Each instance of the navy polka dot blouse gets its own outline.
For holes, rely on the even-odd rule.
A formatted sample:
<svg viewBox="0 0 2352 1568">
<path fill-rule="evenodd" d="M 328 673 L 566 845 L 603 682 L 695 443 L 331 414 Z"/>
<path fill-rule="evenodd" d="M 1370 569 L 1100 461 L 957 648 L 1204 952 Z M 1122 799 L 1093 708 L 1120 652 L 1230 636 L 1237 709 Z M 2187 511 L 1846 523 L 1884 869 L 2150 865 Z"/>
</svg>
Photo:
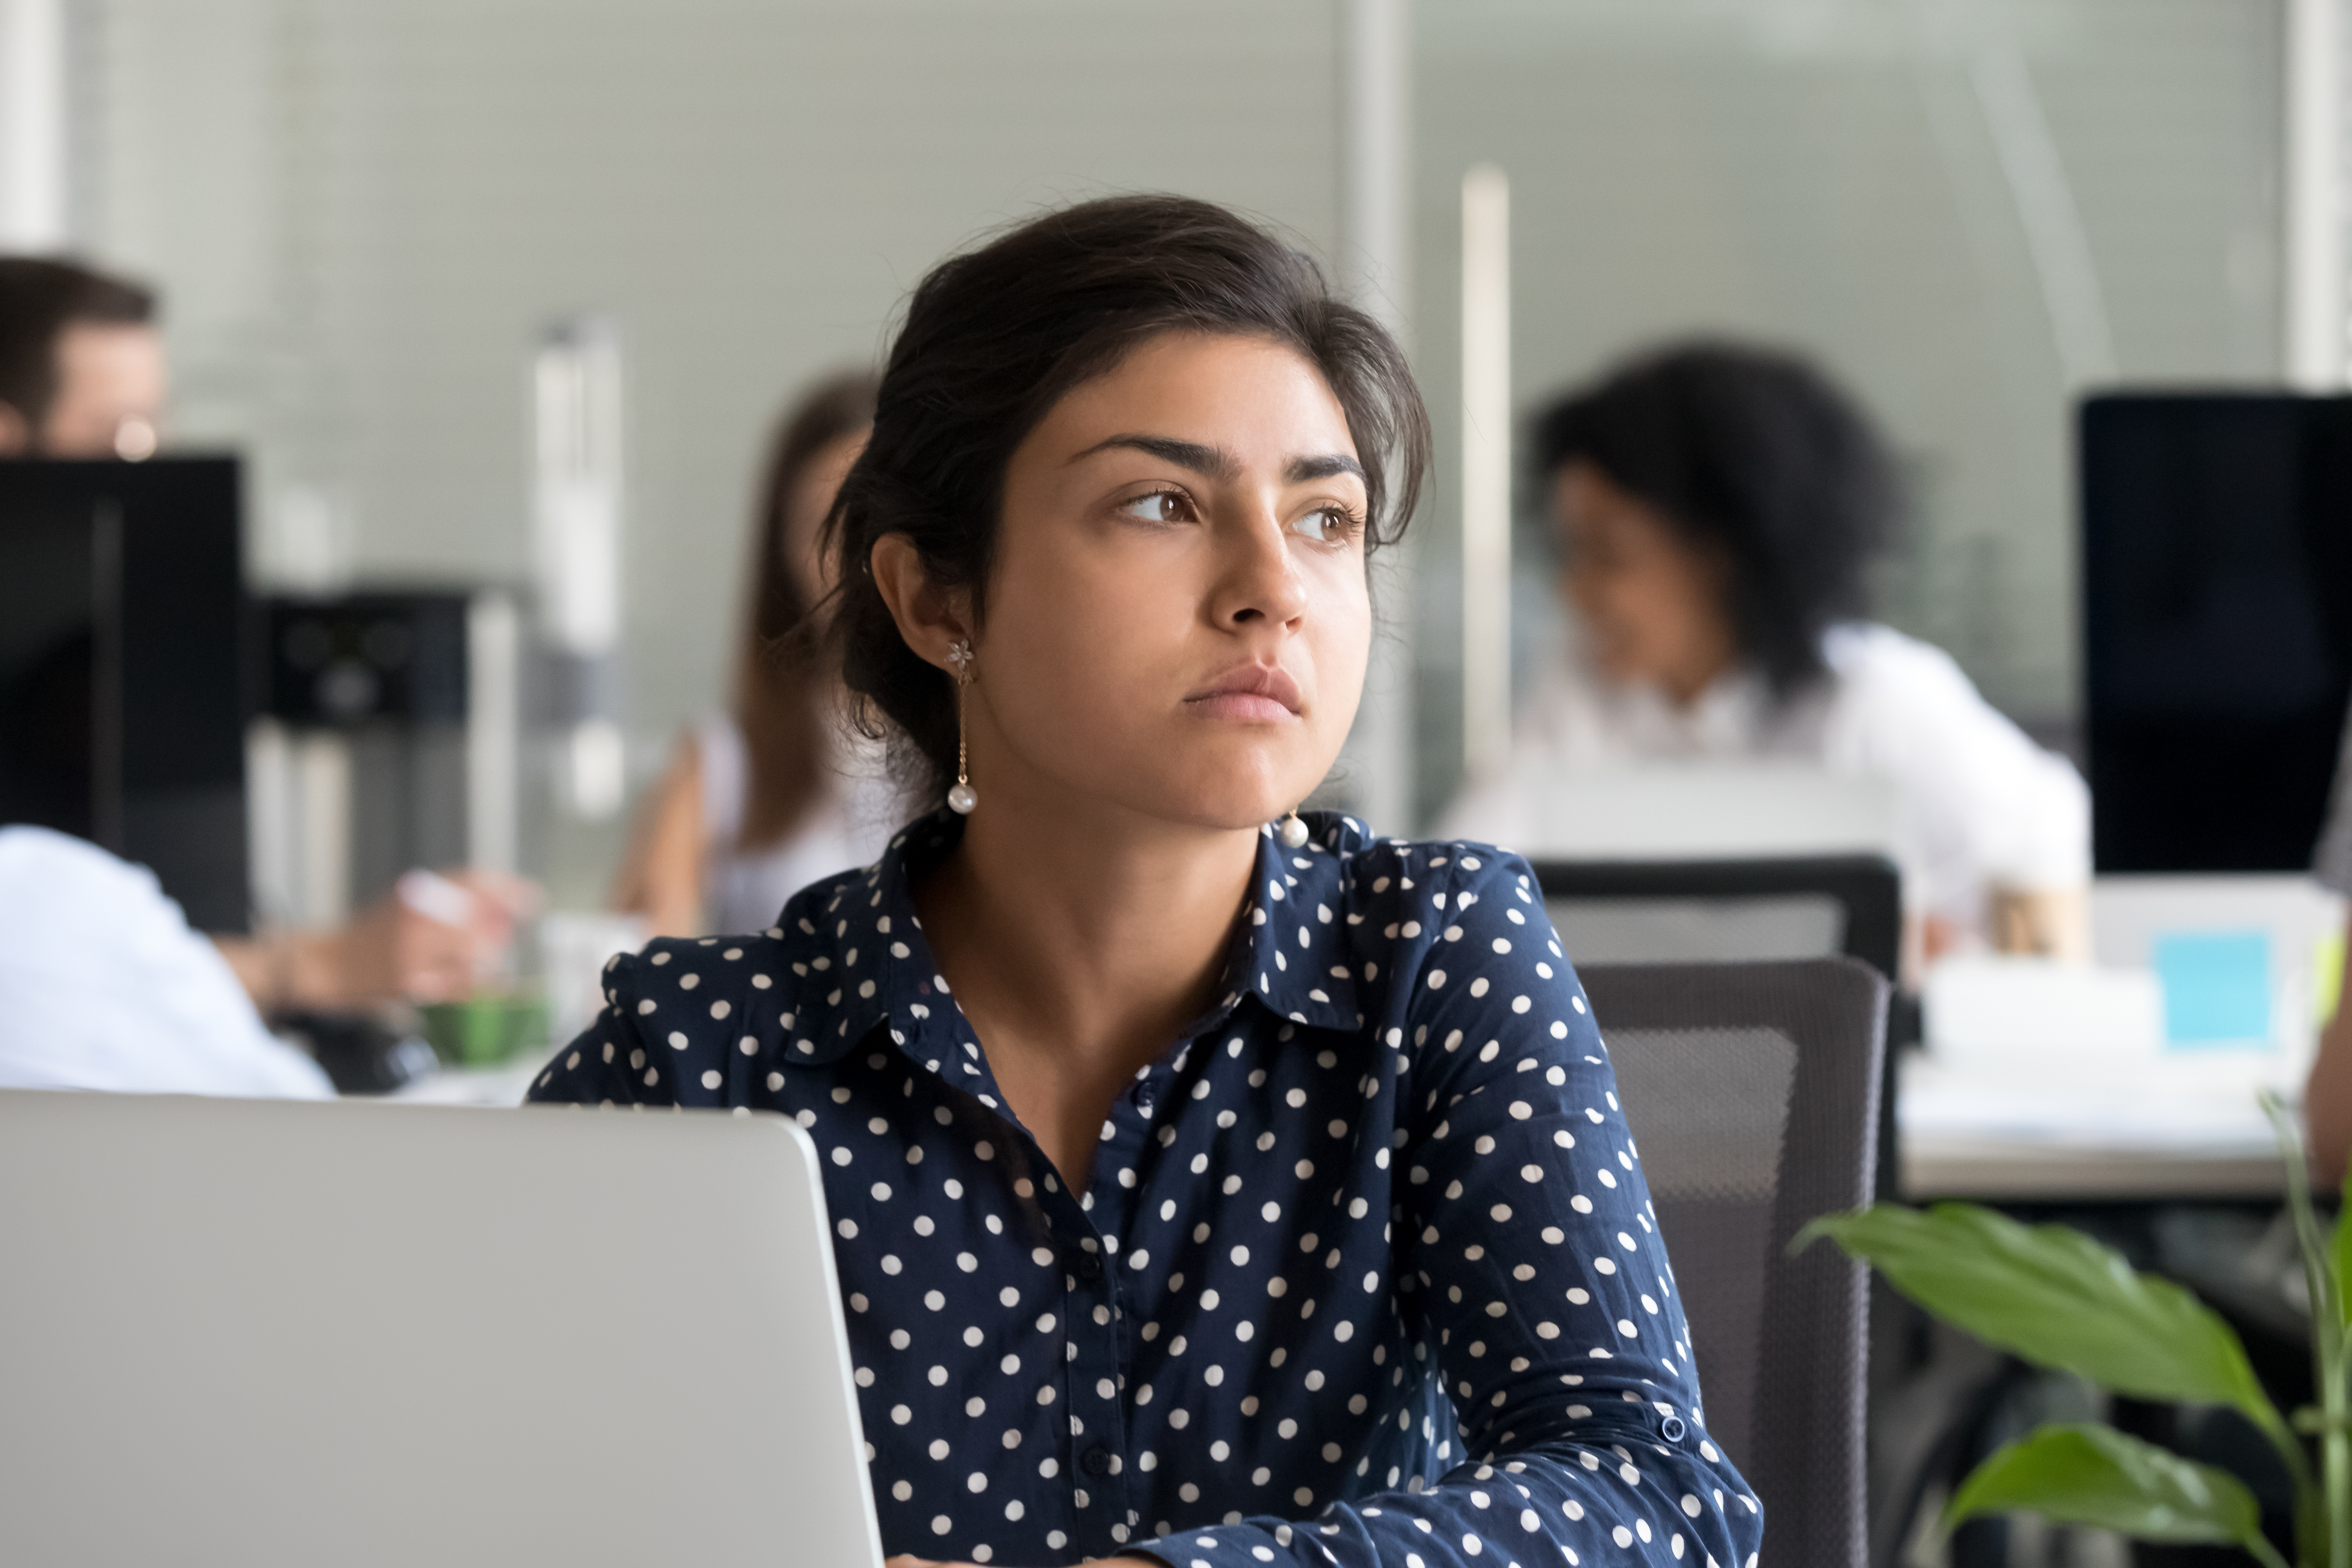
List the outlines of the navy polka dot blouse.
<svg viewBox="0 0 2352 1568">
<path fill-rule="evenodd" d="M 1353 821 L 1318 813 L 1302 849 L 1265 833 L 1221 999 L 1115 1102 L 1085 1191 L 1069 1191 L 1003 1103 L 983 1052 L 932 961 L 908 891 L 961 832 L 945 813 L 913 825 L 877 866 L 805 889 L 762 935 L 659 942 L 610 968 L 607 1011 L 534 1082 L 533 1100 L 746 1108 L 792 1115 L 819 1144 L 885 1550 L 1032 1568 L 1131 1551 L 1184 1568 L 1255 1568 L 1268 1563 L 1430 1568 L 1641 1563 L 1746 1568 L 1761 1535 L 1759 1507 L 1704 1429 L 1686 1329 L 1605 1050 L 1523 860 L 1480 846 L 1371 841 Z"/>
</svg>

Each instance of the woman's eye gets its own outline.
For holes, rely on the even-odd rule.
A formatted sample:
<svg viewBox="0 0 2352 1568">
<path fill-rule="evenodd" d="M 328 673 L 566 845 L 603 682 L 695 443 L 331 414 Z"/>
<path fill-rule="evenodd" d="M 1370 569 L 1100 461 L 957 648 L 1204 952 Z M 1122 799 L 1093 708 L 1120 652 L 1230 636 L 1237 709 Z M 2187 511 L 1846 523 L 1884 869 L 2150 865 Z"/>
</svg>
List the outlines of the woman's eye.
<svg viewBox="0 0 2352 1568">
<path fill-rule="evenodd" d="M 1292 525 L 1292 531 L 1325 543 L 1343 542 L 1354 530 L 1355 519 L 1342 508 L 1333 506 L 1319 508 L 1300 516 Z"/>
<path fill-rule="evenodd" d="M 1170 490 L 1154 492 L 1135 498 L 1121 504 L 1118 510 L 1122 516 L 1155 523 L 1172 523 L 1185 521 L 1189 514 L 1189 502 L 1181 492 Z"/>
</svg>

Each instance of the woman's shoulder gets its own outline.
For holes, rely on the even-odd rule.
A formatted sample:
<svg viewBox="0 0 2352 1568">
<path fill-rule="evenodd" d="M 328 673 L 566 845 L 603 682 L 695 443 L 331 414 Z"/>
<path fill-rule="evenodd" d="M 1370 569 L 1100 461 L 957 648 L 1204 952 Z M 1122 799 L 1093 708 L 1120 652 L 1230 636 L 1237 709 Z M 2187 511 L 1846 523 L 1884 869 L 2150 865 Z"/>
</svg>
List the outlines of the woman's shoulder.
<svg viewBox="0 0 2352 1568">
<path fill-rule="evenodd" d="M 1396 940 L 1419 910 L 1441 911 L 1507 890 L 1520 904 L 1540 900 L 1530 864 L 1518 852 L 1491 843 L 1463 837 L 1405 838 L 1375 837 L 1357 819 L 1334 814 L 1308 814 L 1312 842 L 1329 853 L 1334 907 L 1344 914 L 1344 923 L 1362 939 Z M 1295 856 L 1295 871 L 1303 876 L 1313 863 L 1305 856 Z"/>
<path fill-rule="evenodd" d="M 870 868 L 844 871 L 807 885 L 791 898 L 772 925 L 756 931 L 705 936 L 653 939 L 636 952 L 618 954 L 608 963 L 604 984 L 608 1004 L 650 1018 L 674 992 L 677 1016 L 668 1026 L 692 1043 L 700 1036 L 741 1033 L 752 1005 L 790 1017 L 808 1012 L 811 1002 L 839 993 L 842 973 L 854 966 L 845 908 L 873 876 Z"/>
<path fill-rule="evenodd" d="M 1941 647 L 1880 623 L 1854 622 L 1832 626 L 1822 635 L 1822 660 L 1841 695 L 1898 703 L 1925 697 L 1980 700 L 1973 685 L 1954 658 Z"/>
<path fill-rule="evenodd" d="M 1336 858 L 1339 877 L 1348 885 L 1370 887 L 1386 878 L 1444 873 L 1457 882 L 1525 872 L 1526 861 L 1517 852 L 1495 844 L 1465 837 L 1438 837 L 1417 838 L 1377 836 L 1357 817 L 1331 812 L 1307 812 L 1300 814 L 1309 826 L 1310 838 Z"/>
</svg>

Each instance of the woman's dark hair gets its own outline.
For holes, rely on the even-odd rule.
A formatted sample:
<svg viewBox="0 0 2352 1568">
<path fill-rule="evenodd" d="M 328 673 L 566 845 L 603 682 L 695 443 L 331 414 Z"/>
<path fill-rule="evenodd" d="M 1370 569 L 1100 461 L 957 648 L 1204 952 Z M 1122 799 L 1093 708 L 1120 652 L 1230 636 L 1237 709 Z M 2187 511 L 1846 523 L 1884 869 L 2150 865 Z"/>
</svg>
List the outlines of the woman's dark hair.
<svg viewBox="0 0 2352 1568">
<path fill-rule="evenodd" d="M 747 847 L 773 843 L 788 833 L 819 791 L 829 752 L 826 693 L 831 681 L 819 678 L 826 655 L 792 555 L 788 536 L 791 508 L 814 459 L 840 441 L 864 434 L 873 420 L 877 381 L 870 370 L 839 374 L 811 387 L 784 415 L 772 437 L 754 524 L 750 599 L 738 647 L 732 700 L 733 715 L 746 743 L 749 780 L 739 840 Z"/>
<path fill-rule="evenodd" d="M 1292 347 L 1318 368 L 1342 408 L 1367 479 L 1367 548 L 1396 539 L 1413 510 L 1430 459 L 1429 421 L 1402 350 L 1372 318 L 1334 298 L 1315 261 L 1252 222 L 1211 203 L 1168 195 L 1129 195 L 1084 203 L 1031 220 L 934 268 L 915 290 L 886 365 L 872 439 L 846 479 L 831 527 L 845 566 L 836 624 L 846 684 L 906 734 L 933 785 L 952 780 L 958 742 L 952 682 L 906 646 L 869 573 L 875 542 L 896 532 L 910 540 L 934 584 L 968 589 L 982 623 L 1009 458 L 1061 396 L 1113 368 L 1148 339 L 1171 331 L 1248 335 Z"/>
<path fill-rule="evenodd" d="M 1698 341 L 1645 353 L 1547 408 L 1535 422 L 1533 442 L 1538 474 L 1548 480 L 1570 461 L 1588 461 L 1613 484 L 1657 510 L 1688 542 L 1720 552 L 1728 563 L 1729 612 L 1738 646 L 1783 699 L 1822 674 L 1821 634 L 1866 609 L 1868 564 L 1894 527 L 1901 500 L 1894 466 L 1870 419 L 1814 365 L 1791 353 L 1724 342 Z"/>
</svg>

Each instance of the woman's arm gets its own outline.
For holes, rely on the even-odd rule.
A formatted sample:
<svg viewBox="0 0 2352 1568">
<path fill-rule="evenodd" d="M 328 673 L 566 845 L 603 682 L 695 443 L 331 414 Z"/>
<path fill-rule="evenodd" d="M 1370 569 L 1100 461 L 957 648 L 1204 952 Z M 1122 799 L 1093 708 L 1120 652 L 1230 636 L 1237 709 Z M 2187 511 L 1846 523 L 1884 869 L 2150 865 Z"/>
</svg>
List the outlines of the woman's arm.
<svg viewBox="0 0 2352 1568">
<path fill-rule="evenodd" d="M 1417 918 L 1444 933 L 1414 979 L 1413 1039 L 1395 1042 L 1406 1056 L 1394 1224 L 1402 1276 L 1392 1283 L 1459 1416 L 1457 1432 L 1437 1434 L 1459 1461 L 1430 1489 L 1383 1492 L 1294 1523 L 1266 1518 L 1176 1534 L 1142 1547 L 1182 1567 L 1253 1568 L 1277 1558 L 1322 1568 L 1422 1563 L 1423 1568 L 1501 1568 L 1509 1562 L 1745 1565 L 1761 1536 L 1760 1507 L 1703 1428 L 1686 1331 L 1647 1193 L 1599 1035 L 1520 858 L 1490 851 L 1435 849 L 1453 868 L 1415 870 Z"/>
<path fill-rule="evenodd" d="M 614 910 L 645 917 L 648 936 L 697 934 L 701 929 L 703 840 L 700 749 L 691 733 L 681 736 L 672 763 L 641 807 L 628 850 L 615 879 L 611 903 Z"/>
<path fill-rule="evenodd" d="M 1982 921 L 1981 936 L 2000 950 L 2086 959 L 2089 946 L 2086 892 L 2091 871 L 2089 793 L 2072 763 L 2042 747 L 1983 698 L 1947 653 L 1881 626 L 1833 633 L 1829 646 L 1844 693 L 1833 728 L 1832 756 L 1894 781 L 1901 793 L 1907 851 L 1906 904 L 1925 916 L 1926 955 L 1932 959 L 1963 935 L 1966 921 Z"/>
<path fill-rule="evenodd" d="M 2347 921 L 2345 984 L 2340 986 L 2336 1008 L 2322 1034 L 2317 1054 L 2305 1088 L 2304 1109 L 2315 1175 L 2332 1187 L 2342 1180 L 2352 1146 L 2352 921 Z"/>
<path fill-rule="evenodd" d="M 362 1007 L 387 1000 L 437 1002 L 466 996 L 510 942 L 514 920 L 529 911 L 538 895 L 534 886 L 518 878 L 454 869 L 437 877 L 412 871 L 396 889 L 336 928 L 312 930 L 281 928 L 257 937 L 214 936 L 213 942 L 258 1010 L 269 1015 L 304 1009 L 336 1010 Z M 405 890 L 409 876 L 440 883 L 443 899 L 463 900 L 453 907 L 423 906 Z"/>
</svg>

